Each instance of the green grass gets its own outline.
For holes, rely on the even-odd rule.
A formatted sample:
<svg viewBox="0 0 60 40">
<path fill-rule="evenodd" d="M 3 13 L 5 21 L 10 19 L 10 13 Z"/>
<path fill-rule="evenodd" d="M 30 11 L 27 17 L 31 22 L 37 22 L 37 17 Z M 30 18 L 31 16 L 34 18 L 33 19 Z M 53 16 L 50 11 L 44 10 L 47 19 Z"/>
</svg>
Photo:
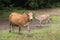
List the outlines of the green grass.
<svg viewBox="0 0 60 40">
<path fill-rule="evenodd" d="M 22 29 L 21 33 L 23 34 L 18 34 L 17 30 L 16 32 L 9 33 L 7 30 L 0 31 L 0 40 L 60 40 L 60 16 L 52 15 L 51 18 L 52 19 L 51 23 L 48 24 L 42 28 L 38 29 L 39 30 L 35 29 L 33 31 L 33 28 L 29 34 L 26 30 L 24 32 Z"/>
</svg>

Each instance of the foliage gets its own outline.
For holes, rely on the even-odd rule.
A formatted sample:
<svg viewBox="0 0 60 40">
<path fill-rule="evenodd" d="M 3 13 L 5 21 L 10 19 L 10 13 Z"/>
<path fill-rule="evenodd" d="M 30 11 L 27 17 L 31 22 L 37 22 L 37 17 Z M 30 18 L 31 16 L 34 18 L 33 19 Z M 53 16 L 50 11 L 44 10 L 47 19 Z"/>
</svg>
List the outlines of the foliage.
<svg viewBox="0 0 60 40">
<path fill-rule="evenodd" d="M 46 8 L 53 8 L 60 7 L 60 0 L 21 0 L 23 1 L 19 0 L 0 0 L 0 9 L 4 9 L 4 7 L 8 7 L 12 8 L 13 7 L 18 7 L 16 6 L 23 8 L 29 9 L 33 9 Z"/>
<path fill-rule="evenodd" d="M 30 8 L 34 9 L 38 8 L 39 5 L 38 4 L 37 0 L 31 0 L 27 2 L 29 2 L 28 6 L 29 4 Z"/>
</svg>

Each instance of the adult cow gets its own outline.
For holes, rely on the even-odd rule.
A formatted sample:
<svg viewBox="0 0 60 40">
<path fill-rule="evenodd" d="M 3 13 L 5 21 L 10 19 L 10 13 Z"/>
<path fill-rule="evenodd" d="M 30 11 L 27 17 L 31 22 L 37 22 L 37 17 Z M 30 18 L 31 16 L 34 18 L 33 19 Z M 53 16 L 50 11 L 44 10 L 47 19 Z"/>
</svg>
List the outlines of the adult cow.
<svg viewBox="0 0 60 40">
<path fill-rule="evenodd" d="M 15 13 L 17 12 L 13 12 L 9 15 L 10 27 L 9 25 L 10 29 L 9 32 L 11 32 L 11 31 L 14 26 L 18 26 L 19 28 L 19 32 L 20 34 L 21 27 L 25 27 L 26 26 L 27 27 L 29 32 L 30 32 L 29 24 L 32 19 L 33 19 L 33 14 L 34 13 L 30 12 L 27 14 L 25 13 L 21 14 Z"/>
<path fill-rule="evenodd" d="M 51 19 L 49 14 L 40 14 L 42 15 L 37 14 L 35 17 L 38 21 L 39 19 L 40 27 L 42 23 L 46 23 L 45 24 L 51 21 L 49 20 Z"/>
</svg>

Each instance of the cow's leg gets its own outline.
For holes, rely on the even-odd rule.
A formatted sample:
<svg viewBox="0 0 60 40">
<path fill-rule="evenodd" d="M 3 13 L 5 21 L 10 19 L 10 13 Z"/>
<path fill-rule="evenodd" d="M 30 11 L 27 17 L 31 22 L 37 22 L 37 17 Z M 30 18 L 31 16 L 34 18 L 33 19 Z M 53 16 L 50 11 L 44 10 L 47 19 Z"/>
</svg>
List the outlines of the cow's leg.
<svg viewBox="0 0 60 40">
<path fill-rule="evenodd" d="M 46 21 L 46 24 L 49 23 L 49 22 L 50 21 L 48 17 L 45 21 Z"/>
<path fill-rule="evenodd" d="M 27 27 L 29 33 L 30 31 L 30 29 L 29 24 Z"/>
<path fill-rule="evenodd" d="M 52 20 L 53 19 L 49 18 L 48 22 L 49 24 Z"/>
<path fill-rule="evenodd" d="M 49 18 L 47 18 L 43 21 L 45 21 L 45 24 L 47 24 L 49 20 Z"/>
<path fill-rule="evenodd" d="M 11 32 L 12 28 L 12 23 L 10 21 L 9 28 L 9 32 Z"/>
<path fill-rule="evenodd" d="M 19 33 L 20 35 L 21 27 L 21 26 L 19 26 Z"/>
<path fill-rule="evenodd" d="M 30 22 L 29 21 L 26 25 L 28 32 L 30 32 L 30 27 L 29 26 Z"/>
<path fill-rule="evenodd" d="M 14 26 L 12 23 L 12 27 L 11 30 L 14 31 L 15 24 Z"/>
<path fill-rule="evenodd" d="M 47 18 L 45 21 L 45 24 L 47 24 L 49 20 Z"/>
<path fill-rule="evenodd" d="M 40 23 L 40 28 L 41 26 L 41 22 L 43 21 L 38 22 Z"/>
<path fill-rule="evenodd" d="M 9 29 L 10 27 L 9 32 L 15 31 L 14 30 L 14 26 L 10 21 L 10 24 Z"/>
</svg>

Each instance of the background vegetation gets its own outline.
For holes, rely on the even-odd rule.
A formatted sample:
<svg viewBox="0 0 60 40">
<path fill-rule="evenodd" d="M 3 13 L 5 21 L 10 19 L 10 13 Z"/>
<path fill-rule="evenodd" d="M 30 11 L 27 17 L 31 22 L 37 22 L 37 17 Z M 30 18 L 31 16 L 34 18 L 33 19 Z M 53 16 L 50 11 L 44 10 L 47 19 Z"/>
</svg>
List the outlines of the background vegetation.
<svg viewBox="0 0 60 40">
<path fill-rule="evenodd" d="M 27 10 L 32 9 L 30 10 L 35 9 L 48 8 L 60 8 L 60 0 L 0 0 L 0 14 L 1 16 L 5 14 L 5 13 L 9 11 L 10 12 L 6 14 L 6 15 L 15 10 L 24 10 L 29 9 Z"/>
<path fill-rule="evenodd" d="M 20 9 L 23 8 L 30 9 L 34 9 L 47 8 L 53 8 L 60 7 L 60 0 L 0 0 L 0 9 L 8 8 L 9 7 L 10 8 L 15 7 L 19 7 Z"/>
</svg>

